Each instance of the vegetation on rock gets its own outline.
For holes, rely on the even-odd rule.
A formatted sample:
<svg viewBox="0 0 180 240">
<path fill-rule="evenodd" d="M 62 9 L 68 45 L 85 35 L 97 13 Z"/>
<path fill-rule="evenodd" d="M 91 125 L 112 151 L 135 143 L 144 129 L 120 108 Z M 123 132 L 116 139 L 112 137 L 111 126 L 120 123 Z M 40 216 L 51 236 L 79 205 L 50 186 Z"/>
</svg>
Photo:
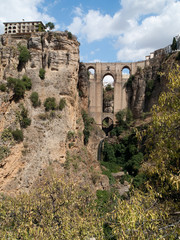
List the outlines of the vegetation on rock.
<svg viewBox="0 0 180 240">
<path fill-rule="evenodd" d="M 43 81 L 45 78 L 45 69 L 41 68 L 39 71 L 39 76 Z"/>
<path fill-rule="evenodd" d="M 23 105 L 19 106 L 21 107 L 21 112 L 17 112 L 17 118 L 20 124 L 20 125 L 22 128 L 26 128 L 31 125 L 31 120 L 32 119 L 28 118 L 28 111 Z"/>
<path fill-rule="evenodd" d="M 84 136 L 84 144 L 86 145 L 88 144 L 89 136 L 90 138 L 90 133 L 92 129 L 92 124 L 94 123 L 94 119 L 90 117 L 89 116 L 85 111 L 86 110 L 82 110 L 82 116 L 84 124 L 84 128 L 83 132 Z"/>
<path fill-rule="evenodd" d="M 7 87 L 13 90 L 14 94 L 13 97 L 15 101 L 17 101 L 22 98 L 23 98 L 26 90 L 30 90 L 32 85 L 31 80 L 31 79 L 26 76 L 23 76 L 22 80 L 14 78 L 9 77 L 7 80 Z"/>
<path fill-rule="evenodd" d="M 0 91 L 5 92 L 6 90 L 6 85 L 4 84 L 0 84 Z"/>
<path fill-rule="evenodd" d="M 22 130 L 17 129 L 13 131 L 12 130 L 12 134 L 15 141 L 20 142 L 24 140 L 22 139 L 24 139 Z"/>
<path fill-rule="evenodd" d="M 27 63 L 30 58 L 30 53 L 26 46 L 20 45 L 19 43 L 18 47 L 19 53 L 19 62 L 20 64 L 24 64 Z"/>
<path fill-rule="evenodd" d="M 46 98 L 46 99 L 44 103 L 44 106 L 46 111 L 53 110 L 57 109 L 56 108 L 56 101 L 54 97 L 50 97 Z"/>
<path fill-rule="evenodd" d="M 41 105 L 41 101 L 39 100 L 39 96 L 37 92 L 32 92 L 31 97 L 30 95 L 30 99 L 32 103 L 33 107 L 35 107 L 35 108 Z"/>
<path fill-rule="evenodd" d="M 61 111 L 65 108 L 66 104 L 66 101 L 63 97 L 61 100 L 60 98 L 59 107 L 60 112 Z"/>
</svg>

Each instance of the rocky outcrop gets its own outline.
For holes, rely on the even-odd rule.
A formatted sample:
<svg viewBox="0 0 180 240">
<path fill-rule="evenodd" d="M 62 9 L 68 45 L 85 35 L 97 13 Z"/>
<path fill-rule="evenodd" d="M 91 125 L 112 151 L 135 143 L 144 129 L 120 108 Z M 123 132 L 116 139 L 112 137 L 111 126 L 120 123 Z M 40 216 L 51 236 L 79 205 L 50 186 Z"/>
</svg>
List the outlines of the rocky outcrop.
<svg viewBox="0 0 180 240">
<path fill-rule="evenodd" d="M 149 66 L 146 66 L 144 69 L 138 68 L 136 73 L 130 77 L 126 84 L 126 88 L 128 97 L 128 106 L 132 111 L 135 118 L 139 118 L 143 112 L 149 112 L 154 104 L 157 104 L 158 100 L 159 97 L 162 91 L 166 91 L 166 85 L 169 71 L 177 61 L 176 58 L 177 53 L 174 53 L 170 55 L 166 55 L 164 53 L 160 54 L 155 54 L 155 57 L 152 59 L 150 59 Z"/>
<path fill-rule="evenodd" d="M 12 101 L 12 92 L 0 92 L 1 109 L 0 110 L 0 129 L 1 133 L 7 128 L 15 129 L 20 127 L 17 116 L 21 110 L 22 104 L 28 111 L 28 116 L 31 120 L 31 125 L 23 129 L 24 139 L 23 143 L 18 144 L 14 142 L 10 144 L 0 139 L 0 146 L 6 145 L 10 150 L 10 154 L 1 161 L 0 174 L 0 191 L 4 192 L 15 193 L 21 191 L 29 191 L 33 186 L 37 179 L 42 176 L 45 169 L 50 168 L 56 169 L 59 174 L 65 174 L 71 178 L 84 182 L 84 184 L 92 182 L 94 189 L 102 185 L 101 172 L 98 162 L 88 150 L 85 154 L 81 149 L 84 149 L 83 136 L 83 121 L 81 116 L 81 112 L 79 96 L 77 89 L 79 70 L 79 42 L 75 39 L 68 39 L 67 33 L 63 32 L 49 32 L 26 35 L 0 35 L 0 83 L 6 83 L 9 76 L 10 77 L 21 79 L 25 74 L 32 80 L 32 89 L 26 92 L 24 98 L 17 102 Z M 31 58 L 22 69 L 18 71 L 19 57 L 18 45 L 26 46 L 30 53 Z M 47 97 L 55 98 L 58 107 L 54 111 L 46 112 L 43 104 Z M 31 102 L 30 96 L 32 92 L 37 92 L 42 105 L 34 109 Z M 65 107 L 59 111 L 58 106 L 61 99 L 65 99 Z M 44 80 L 39 77 L 39 71 L 42 67 L 45 71 L 45 76 Z M 91 165 L 94 169 L 93 174 L 100 176 L 95 182 L 92 178 Z M 86 89 L 86 83 L 83 88 Z"/>
</svg>

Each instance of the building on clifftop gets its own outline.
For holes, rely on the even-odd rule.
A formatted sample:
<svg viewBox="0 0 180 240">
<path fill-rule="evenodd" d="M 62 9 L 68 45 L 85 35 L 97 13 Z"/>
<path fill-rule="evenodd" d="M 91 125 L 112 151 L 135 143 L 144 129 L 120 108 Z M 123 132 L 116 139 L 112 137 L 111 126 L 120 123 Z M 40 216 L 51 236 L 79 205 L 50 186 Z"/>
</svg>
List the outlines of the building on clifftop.
<svg viewBox="0 0 180 240">
<path fill-rule="evenodd" d="M 22 34 L 26 33 L 39 32 L 45 31 L 45 27 L 43 23 L 40 21 L 36 21 L 28 22 L 22 21 L 24 22 L 6 22 L 4 23 L 5 27 L 5 34 L 19 34 L 24 33 Z"/>
</svg>

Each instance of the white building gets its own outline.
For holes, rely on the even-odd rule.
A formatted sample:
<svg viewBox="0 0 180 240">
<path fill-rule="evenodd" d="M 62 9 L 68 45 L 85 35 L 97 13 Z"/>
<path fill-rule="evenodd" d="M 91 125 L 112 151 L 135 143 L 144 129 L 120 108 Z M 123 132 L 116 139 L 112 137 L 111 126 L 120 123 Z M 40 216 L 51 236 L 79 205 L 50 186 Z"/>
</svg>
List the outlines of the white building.
<svg viewBox="0 0 180 240">
<path fill-rule="evenodd" d="M 43 31 L 45 28 L 44 24 L 40 21 L 27 22 L 23 21 L 24 22 L 6 22 L 4 23 L 5 27 L 5 34 L 10 34 L 27 33 Z"/>
</svg>

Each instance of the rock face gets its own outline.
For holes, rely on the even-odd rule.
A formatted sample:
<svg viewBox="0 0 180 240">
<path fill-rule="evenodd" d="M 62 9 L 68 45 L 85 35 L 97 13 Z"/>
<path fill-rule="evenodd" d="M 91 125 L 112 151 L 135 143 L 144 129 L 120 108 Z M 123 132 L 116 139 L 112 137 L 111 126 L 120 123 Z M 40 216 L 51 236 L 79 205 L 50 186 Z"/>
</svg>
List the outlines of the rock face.
<svg viewBox="0 0 180 240">
<path fill-rule="evenodd" d="M 98 162 L 87 151 L 87 155 L 80 150 L 83 145 L 83 121 L 82 121 L 79 96 L 77 88 L 79 69 L 79 42 L 75 39 L 68 39 L 67 33 L 62 32 L 46 33 L 38 33 L 24 36 L 0 35 L 0 83 L 6 83 L 9 76 L 10 77 L 21 79 L 26 74 L 32 81 L 32 89 L 26 92 L 24 98 L 17 102 L 12 101 L 12 91 L 6 92 L 0 92 L 0 98 L 1 102 L 0 111 L 0 129 L 1 135 L 4 129 L 10 128 L 13 130 L 20 127 L 17 116 L 21 109 L 22 105 L 28 110 L 28 116 L 31 120 L 31 125 L 25 129 L 23 129 L 24 139 L 23 143 L 11 143 L 0 140 L 0 146 L 5 146 L 9 148 L 10 152 L 9 156 L 1 160 L 0 173 L 0 191 L 14 193 L 21 191 L 29 191 L 38 177 L 42 175 L 43 171 L 49 167 L 55 168 L 60 175 L 70 171 L 69 176 L 75 179 L 79 178 L 85 182 L 93 181 L 90 170 L 91 163 L 96 171 L 94 172 L 100 175 L 101 171 Z M 54 97 L 58 106 L 61 99 L 65 99 L 66 104 L 63 110 L 57 109 L 46 113 L 43 104 L 47 97 Z M 20 71 L 18 71 L 19 57 L 18 44 L 26 46 L 30 53 L 31 58 Z M 32 92 L 38 92 L 41 103 L 40 107 L 34 108 L 31 103 L 30 96 Z M 39 76 L 39 71 L 42 67 L 45 71 L 45 78 L 43 81 Z M 82 176 L 84 173 L 84 180 Z"/>
<path fill-rule="evenodd" d="M 159 94 L 160 95 L 162 91 L 166 91 L 166 86 L 168 74 L 168 72 L 176 61 L 176 57 L 177 53 L 175 53 L 169 56 L 168 56 L 164 54 L 155 54 L 154 58 L 150 60 L 150 64 L 144 69 L 138 68 L 136 73 L 134 74 L 136 75 L 131 76 L 126 85 L 126 87 L 128 98 L 128 106 L 132 111 L 135 118 L 139 118 L 143 112 L 149 112 L 153 105 L 158 103 Z"/>
</svg>

